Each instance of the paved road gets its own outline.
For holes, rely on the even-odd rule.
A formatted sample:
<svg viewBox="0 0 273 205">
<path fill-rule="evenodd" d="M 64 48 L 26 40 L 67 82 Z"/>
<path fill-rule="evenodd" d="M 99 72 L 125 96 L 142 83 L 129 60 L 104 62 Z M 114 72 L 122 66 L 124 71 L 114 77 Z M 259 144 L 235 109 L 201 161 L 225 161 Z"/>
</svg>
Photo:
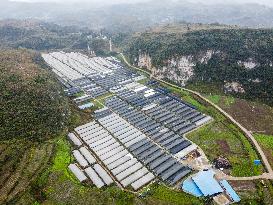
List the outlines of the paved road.
<svg viewBox="0 0 273 205">
<path fill-rule="evenodd" d="M 214 169 L 215 173 L 216 171 L 217 178 L 222 179 L 228 180 L 231 181 L 249 181 L 263 179 L 268 179 L 273 180 L 273 175 L 269 173 L 263 173 L 263 174 L 258 176 L 242 177 L 235 177 L 228 175 L 224 174 L 222 171 Z"/>
<path fill-rule="evenodd" d="M 264 173 L 264 174 L 258 176 L 246 177 L 235 177 L 229 176 L 225 177 L 226 180 L 233 181 L 249 181 L 253 180 L 266 179 L 273 180 L 273 175 L 268 173 Z"/>
<path fill-rule="evenodd" d="M 158 81 L 173 87 L 187 91 L 195 95 L 211 105 L 224 115 L 233 123 L 242 130 L 242 131 L 245 135 L 251 142 L 256 149 L 256 150 L 259 154 L 266 169 L 268 173 L 264 173 L 263 175 L 252 177 L 229 177 L 230 180 L 245 180 L 264 179 L 273 179 L 273 171 L 271 166 L 268 161 L 268 160 L 260 146 L 252 134 L 245 128 L 239 123 L 230 115 L 221 108 L 212 102 L 210 101 L 199 93 L 195 91 L 184 88 L 177 86 L 165 81 L 154 77 Z M 133 67 L 133 68 L 146 73 L 146 74 L 151 75 L 150 73 L 139 68 L 132 66 L 127 60 L 123 54 L 122 52 L 121 55 L 124 61 L 128 66 Z"/>
</svg>

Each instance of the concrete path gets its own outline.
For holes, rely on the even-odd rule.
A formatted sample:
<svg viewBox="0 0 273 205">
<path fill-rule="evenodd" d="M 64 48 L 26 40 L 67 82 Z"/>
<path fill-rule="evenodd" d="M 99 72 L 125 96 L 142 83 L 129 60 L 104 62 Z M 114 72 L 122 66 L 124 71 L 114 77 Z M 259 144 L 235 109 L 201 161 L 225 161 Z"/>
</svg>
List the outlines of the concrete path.
<svg viewBox="0 0 273 205">
<path fill-rule="evenodd" d="M 224 179 L 230 181 L 249 181 L 262 179 L 266 179 L 273 180 L 273 175 L 268 173 L 263 173 L 263 174 L 258 176 L 242 177 L 235 177 L 227 175 L 221 171 L 219 170 L 214 169 L 215 172 L 218 179 Z"/>
</svg>

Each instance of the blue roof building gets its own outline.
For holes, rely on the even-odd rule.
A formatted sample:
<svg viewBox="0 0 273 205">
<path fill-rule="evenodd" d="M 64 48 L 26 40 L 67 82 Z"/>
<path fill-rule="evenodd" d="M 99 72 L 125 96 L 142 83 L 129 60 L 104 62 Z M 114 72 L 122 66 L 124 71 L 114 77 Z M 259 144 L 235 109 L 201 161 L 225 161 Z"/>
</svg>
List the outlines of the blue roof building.
<svg viewBox="0 0 273 205">
<path fill-rule="evenodd" d="M 182 189 L 188 193 L 193 195 L 197 197 L 201 197 L 204 196 L 200 189 L 198 187 L 191 178 L 189 178 L 185 180 L 182 185 Z"/>
<path fill-rule="evenodd" d="M 221 185 L 225 190 L 227 194 L 233 201 L 234 202 L 239 202 L 240 200 L 240 198 L 230 185 L 226 180 L 221 180 L 220 183 Z"/>
<path fill-rule="evenodd" d="M 209 171 L 202 171 L 200 172 L 195 176 L 191 178 L 198 187 L 200 189 L 204 196 L 211 196 L 216 195 L 223 192 L 224 191 L 220 185 L 214 178 L 215 173 L 211 170 L 207 170 Z"/>
<path fill-rule="evenodd" d="M 79 107 L 78 105 L 79 109 L 83 110 L 94 106 L 94 104 L 92 103 L 88 103 L 80 106 Z"/>
<path fill-rule="evenodd" d="M 182 185 L 182 189 L 186 192 L 193 195 L 197 197 L 213 197 L 219 194 L 223 194 L 227 195 L 231 202 L 239 202 L 240 198 L 226 180 L 217 181 L 214 177 L 215 173 L 213 170 L 208 170 L 206 171 L 201 171 L 195 175 L 185 180 Z"/>
</svg>

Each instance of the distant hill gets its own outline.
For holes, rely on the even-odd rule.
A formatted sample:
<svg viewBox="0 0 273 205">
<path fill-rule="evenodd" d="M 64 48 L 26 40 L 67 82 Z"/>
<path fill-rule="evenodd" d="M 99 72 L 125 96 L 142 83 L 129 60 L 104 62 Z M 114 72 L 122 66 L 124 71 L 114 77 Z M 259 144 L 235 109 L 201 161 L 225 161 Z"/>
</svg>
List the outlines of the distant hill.
<svg viewBox="0 0 273 205">
<path fill-rule="evenodd" d="M 139 34 L 139 33 L 132 37 L 126 50 L 132 62 L 139 66 L 150 70 L 154 75 L 179 84 L 189 85 L 199 82 L 220 85 L 223 91 L 234 94 L 238 96 L 261 100 L 268 103 L 273 104 L 272 81 L 273 83 L 273 30 L 269 29 L 244 29 L 213 25 L 195 25 L 184 25 L 168 26 L 173 29 L 158 28 Z"/>
<path fill-rule="evenodd" d="M 70 26 L 60 26 L 56 24 L 50 23 L 46 23 L 41 21 L 35 20 L 2 20 L 0 23 L 0 48 L 21 48 L 19 47 L 30 49 L 38 50 L 61 49 L 80 49 L 87 48 L 87 36 L 91 35 L 94 33 L 87 29 Z"/>
<path fill-rule="evenodd" d="M 100 5 L 95 5 L 91 3 L 65 4 L 45 3 L 29 3 L 1 1 L 0 6 L 2 8 L 0 15 L 0 19 L 12 18 L 15 19 L 27 19 L 32 18 L 44 21 L 53 22 L 64 25 L 74 25 L 92 28 L 94 30 L 106 29 L 113 32 L 121 31 L 128 32 L 142 30 L 156 25 L 183 21 L 191 23 L 217 23 L 231 25 L 236 25 L 244 27 L 259 28 L 267 28 L 273 26 L 273 8 L 257 4 L 243 4 L 229 5 L 221 3 L 221 1 L 217 4 L 211 5 L 199 3 L 193 3 L 185 1 L 167 0 L 162 0 L 158 1 L 154 0 L 149 2 L 137 3 L 130 3 L 104 6 Z"/>
</svg>

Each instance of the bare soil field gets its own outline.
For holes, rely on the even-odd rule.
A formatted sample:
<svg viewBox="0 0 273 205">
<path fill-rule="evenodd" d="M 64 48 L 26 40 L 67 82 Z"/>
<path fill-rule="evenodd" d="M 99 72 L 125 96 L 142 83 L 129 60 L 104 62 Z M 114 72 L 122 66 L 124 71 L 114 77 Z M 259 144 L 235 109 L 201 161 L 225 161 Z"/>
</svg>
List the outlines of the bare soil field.
<svg viewBox="0 0 273 205">
<path fill-rule="evenodd" d="M 226 140 L 218 140 L 216 141 L 221 150 L 223 150 L 223 152 L 228 153 L 230 153 L 230 148 Z"/>
<path fill-rule="evenodd" d="M 220 106 L 230 114 L 240 123 L 246 128 L 251 131 L 257 133 L 272 135 L 273 133 L 273 108 L 270 107 L 266 105 L 254 102 L 250 102 L 242 99 L 235 99 L 234 103 L 228 105 L 225 103 L 220 102 L 224 99 L 221 99 L 219 103 Z"/>
<path fill-rule="evenodd" d="M 273 194 L 273 190 L 272 181 L 266 180 L 258 180 L 254 181 L 231 181 L 229 182 L 235 190 L 240 196 L 242 200 L 239 204 L 253 204 L 262 205 L 260 204 L 268 205 L 272 205 L 273 200 L 272 198 Z"/>
</svg>

